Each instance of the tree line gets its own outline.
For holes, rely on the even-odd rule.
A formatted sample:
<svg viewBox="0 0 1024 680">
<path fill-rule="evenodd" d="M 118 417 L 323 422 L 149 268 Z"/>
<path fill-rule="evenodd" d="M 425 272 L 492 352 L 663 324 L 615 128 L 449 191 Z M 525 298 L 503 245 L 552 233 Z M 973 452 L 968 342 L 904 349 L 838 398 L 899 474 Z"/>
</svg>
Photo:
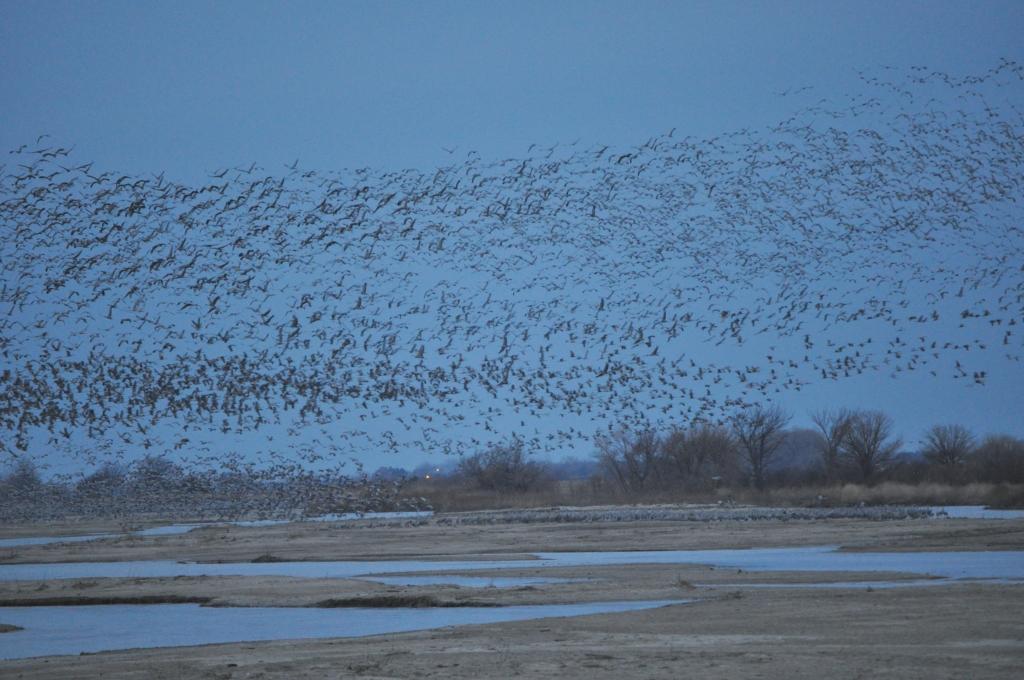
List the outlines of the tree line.
<svg viewBox="0 0 1024 680">
<path fill-rule="evenodd" d="M 44 480 L 31 460 L 22 458 L 0 478 L 0 519 L 37 519 L 62 516 L 273 517 L 367 511 L 421 509 L 428 502 L 417 494 L 455 482 L 453 490 L 473 488 L 485 493 L 514 496 L 550 487 L 556 479 L 585 479 L 630 499 L 661 492 L 698 494 L 720 489 L 828 486 L 849 483 L 872 485 L 884 481 L 904 482 L 1024 484 L 1024 440 L 1006 435 L 977 436 L 962 425 L 936 425 L 925 431 L 918 451 L 908 451 L 895 433 L 894 421 L 878 410 L 826 409 L 810 414 L 814 429 L 790 428 L 791 415 L 778 405 L 759 405 L 738 412 L 725 422 L 699 421 L 666 430 L 622 429 L 597 435 L 591 460 L 552 462 L 537 459 L 517 437 L 460 459 L 451 473 L 446 466 L 424 466 L 425 474 L 410 474 L 401 468 L 383 467 L 370 476 L 342 474 L 339 470 L 314 472 L 297 468 L 261 470 L 252 467 L 218 472 L 187 469 L 163 456 L 147 456 L 127 466 L 108 462 L 80 480 Z"/>
<path fill-rule="evenodd" d="M 596 436 L 593 457 L 596 477 L 628 495 L 660 490 L 705 491 L 723 487 L 751 487 L 760 491 L 772 486 L 853 483 L 870 485 L 889 480 L 911 483 L 921 481 L 960 484 L 971 482 L 1024 483 L 1024 440 L 1005 435 L 991 435 L 980 439 L 962 425 L 935 425 L 925 432 L 920 450 L 907 451 L 890 416 L 879 410 L 823 409 L 810 414 L 814 429 L 790 429 L 791 415 L 778 405 L 759 405 L 737 412 L 725 423 L 698 422 L 660 432 L 652 428 L 633 430 L 623 429 Z M 461 459 L 457 474 L 482 489 L 504 492 L 532 490 L 549 478 L 548 464 L 529 457 L 521 440 L 513 440 Z"/>
</svg>

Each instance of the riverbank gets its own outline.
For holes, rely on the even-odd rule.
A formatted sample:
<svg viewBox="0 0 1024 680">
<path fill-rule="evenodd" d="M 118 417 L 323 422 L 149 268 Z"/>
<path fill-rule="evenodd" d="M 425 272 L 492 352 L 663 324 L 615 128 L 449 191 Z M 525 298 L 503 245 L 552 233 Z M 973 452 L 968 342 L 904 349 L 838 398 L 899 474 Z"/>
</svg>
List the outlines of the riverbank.
<svg viewBox="0 0 1024 680">
<path fill-rule="evenodd" d="M 631 515 L 652 513 L 649 509 L 625 508 L 622 518 L 600 521 L 608 511 L 596 512 L 594 521 L 493 522 L 480 520 L 491 515 L 476 513 L 441 514 L 429 519 L 371 520 L 348 522 L 306 522 L 265 526 L 210 525 L 179 534 L 141 536 L 127 535 L 86 542 L 0 547 L 0 563 L 145 560 L 181 560 L 203 562 L 247 562 L 259 559 L 298 561 L 473 558 L 518 555 L 535 552 L 618 550 L 678 550 L 839 545 L 848 550 L 1017 550 L 1024 540 L 1024 520 L 950 519 L 939 516 L 908 517 L 895 512 L 890 519 L 845 517 L 751 519 L 760 509 L 741 515 L 722 514 L 716 521 L 630 520 Z M 74 533 L 74 524 L 52 527 L 56 536 Z M 5 533 L 25 530 L 10 526 Z"/>
<path fill-rule="evenodd" d="M 483 625 L 348 639 L 223 644 L 182 649 L 153 649 L 0 663 L 4 675 L 32 680 L 138 677 L 142 668 L 147 678 L 320 678 L 331 677 L 468 679 L 519 677 L 581 679 L 700 677 L 714 679 L 766 677 L 811 678 L 1016 678 L 1022 651 L 1020 611 L 1024 603 L 1024 589 L 981 586 L 955 586 L 948 588 L 875 591 L 761 591 L 730 593 L 695 604 L 666 607 L 640 612 Z"/>
<path fill-rule="evenodd" d="M 443 584 L 405 585 L 354 578 L 327 579 L 278 576 L 187 576 L 164 578 L 95 578 L 0 582 L 0 603 L 203 602 L 206 606 L 281 607 L 392 607 L 421 601 L 435 606 L 488 607 L 687 599 L 691 604 L 610 615 L 533 620 L 346 639 L 221 644 L 180 650 L 156 649 L 0 662 L 0 675 L 25 678 L 132 677 L 142 667 L 153 678 L 447 677 L 655 678 L 697 674 L 703 677 L 855 677 L 859 674 L 896 677 L 1014 677 L 1024 650 L 1024 624 L 1018 614 L 1024 604 L 1024 586 L 974 582 L 917 588 L 924 579 L 914 573 L 767 571 L 693 564 L 614 565 L 503 569 L 485 574 L 495 578 L 559 578 L 559 582 L 506 587 L 459 587 Z M 277 560 L 345 560 L 500 561 L 530 558 L 531 552 L 698 550 L 836 545 L 845 553 L 992 551 L 1024 550 L 1024 520 L 956 519 L 865 519 L 475 523 L 313 523 L 252 527 L 205 527 L 184 534 L 106 539 L 84 543 L 36 545 L 0 551 L 0 564 L 150 560 L 253 563 L 273 566 Z M 886 588 L 891 580 L 914 587 Z M 455 572 L 479 578 L 480 571 Z"/>
</svg>

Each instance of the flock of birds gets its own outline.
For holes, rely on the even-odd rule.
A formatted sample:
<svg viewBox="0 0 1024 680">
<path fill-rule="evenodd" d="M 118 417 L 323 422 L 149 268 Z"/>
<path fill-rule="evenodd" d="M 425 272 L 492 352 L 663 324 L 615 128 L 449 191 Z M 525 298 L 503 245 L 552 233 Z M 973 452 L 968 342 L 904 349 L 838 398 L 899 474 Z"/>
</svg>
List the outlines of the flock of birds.
<svg viewBox="0 0 1024 680">
<path fill-rule="evenodd" d="M 1021 219 L 1024 119 L 1013 103 L 1024 83 L 1024 66 L 1005 60 L 986 74 L 962 79 L 924 69 L 862 75 L 865 94 L 807 105 L 772 128 L 694 139 L 674 130 L 631 148 L 580 145 L 531 146 L 524 157 L 488 161 L 471 152 L 433 170 L 320 172 L 293 164 L 276 173 L 253 165 L 218 169 L 203 186 L 184 185 L 159 174 L 123 174 L 94 166 L 44 136 L 9 153 L 0 168 L 0 426 L 0 456 L 67 449 L 79 458 L 135 450 L 225 464 L 258 454 L 314 465 L 366 450 L 470 451 L 515 434 L 534 449 L 557 450 L 591 438 L 597 428 L 719 421 L 749 404 L 777 399 L 814 381 L 921 371 L 980 385 L 996 367 L 1020 362 L 1024 316 L 1024 238 Z M 233 459 L 224 441 L 241 442 Z"/>
</svg>

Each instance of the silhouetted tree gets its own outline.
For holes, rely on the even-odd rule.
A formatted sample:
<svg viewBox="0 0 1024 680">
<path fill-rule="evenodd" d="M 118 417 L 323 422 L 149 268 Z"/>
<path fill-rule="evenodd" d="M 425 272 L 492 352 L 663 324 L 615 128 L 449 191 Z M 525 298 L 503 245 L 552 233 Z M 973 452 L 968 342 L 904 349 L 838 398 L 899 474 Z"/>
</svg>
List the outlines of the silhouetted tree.
<svg viewBox="0 0 1024 680">
<path fill-rule="evenodd" d="M 458 471 L 484 489 L 498 491 L 526 491 L 536 486 L 544 478 L 544 466 L 536 461 L 530 460 L 521 440 L 515 439 L 508 443 L 493 446 L 487 450 L 462 459 L 459 464 Z"/>
<path fill-rule="evenodd" d="M 986 437 L 976 449 L 970 459 L 973 475 L 979 481 L 997 483 L 1024 483 L 1024 440 L 1007 435 L 991 435 Z"/>
<path fill-rule="evenodd" d="M 948 481 L 952 481 L 962 476 L 964 465 L 974 449 L 974 437 L 965 427 L 958 425 L 938 425 L 933 427 L 925 434 L 925 445 L 922 451 L 925 457 L 932 465 L 937 466 Z"/>
<path fill-rule="evenodd" d="M 880 411 L 856 411 L 852 417 L 849 430 L 842 446 L 842 456 L 859 474 L 862 481 L 870 482 L 889 465 L 901 445 L 900 439 L 891 439 L 893 432 L 893 421 L 888 415 Z"/>
<path fill-rule="evenodd" d="M 661 447 L 661 457 L 663 461 L 664 481 L 677 483 L 688 486 L 709 486 L 712 478 L 728 476 L 734 467 L 735 443 L 727 429 L 721 427 L 702 423 L 689 428 L 673 430 L 664 440 Z"/>
<path fill-rule="evenodd" d="M 126 475 L 123 467 L 112 462 L 108 462 L 103 464 L 92 473 L 78 481 L 75 488 L 79 493 L 89 495 L 99 495 L 112 493 L 116 489 L 125 483 Z"/>
<path fill-rule="evenodd" d="M 658 460 L 660 441 L 656 433 L 649 428 L 634 435 L 628 431 L 623 430 L 610 435 L 599 435 L 596 440 L 597 451 L 596 455 L 601 466 L 608 476 L 614 478 L 625 491 L 634 492 L 643 490 L 653 478 Z"/>
<path fill-rule="evenodd" d="M 785 428 L 791 417 L 778 405 L 765 406 L 759 405 L 739 412 L 732 417 L 732 430 L 738 444 L 740 452 L 748 466 L 752 484 L 759 489 L 763 489 L 765 484 L 765 474 L 769 464 L 783 442 Z"/>
<path fill-rule="evenodd" d="M 850 410 L 843 408 L 838 409 L 823 409 L 815 412 L 810 416 L 821 436 L 820 451 L 824 473 L 827 482 L 834 482 L 838 477 L 840 466 L 840 456 L 845 440 L 849 433 L 853 414 Z"/>
<path fill-rule="evenodd" d="M 7 487 L 21 494 L 32 492 L 40 488 L 43 484 L 37 466 L 30 460 L 21 457 L 17 462 L 4 481 Z"/>
</svg>

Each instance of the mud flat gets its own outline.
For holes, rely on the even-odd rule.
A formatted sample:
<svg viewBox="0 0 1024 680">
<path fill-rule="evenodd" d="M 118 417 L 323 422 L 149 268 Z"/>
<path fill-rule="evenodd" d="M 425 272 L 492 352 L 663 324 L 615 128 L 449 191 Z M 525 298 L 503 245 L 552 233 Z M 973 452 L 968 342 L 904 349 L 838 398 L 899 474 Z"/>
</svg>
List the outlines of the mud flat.
<svg viewBox="0 0 1024 680">
<path fill-rule="evenodd" d="M 482 573 L 477 569 L 431 574 L 515 579 L 507 587 L 455 586 L 416 574 L 405 584 L 392 572 L 384 584 L 361 578 L 297 578 L 270 574 L 144 578 L 127 577 L 0 582 L 0 606 L 203 602 L 205 606 L 263 607 L 400 606 L 419 601 L 431 606 L 492 608 L 608 602 L 687 600 L 688 604 L 589 616 L 515 621 L 362 637 L 233 643 L 0 661 L 0 676 L 16 678 L 133 677 L 175 678 L 480 677 L 640 678 L 835 677 L 1016 678 L 1024 655 L 1024 585 L 995 581 L 949 582 L 937 587 L 917 587 L 935 580 L 916 573 L 876 571 L 768 571 L 702 564 L 585 564 L 543 568 L 528 565 L 535 552 L 701 550 L 834 545 L 844 552 L 927 553 L 941 573 L 944 553 L 979 551 L 1024 551 L 1024 520 L 918 518 L 885 520 L 860 518 L 727 520 L 708 522 L 657 521 L 449 523 L 433 521 L 358 527 L 329 524 L 204 528 L 184 534 L 19 547 L 0 551 L 0 563 L 172 560 L 274 564 L 274 560 L 421 560 L 443 562 L 515 563 L 515 567 Z"/>
</svg>

